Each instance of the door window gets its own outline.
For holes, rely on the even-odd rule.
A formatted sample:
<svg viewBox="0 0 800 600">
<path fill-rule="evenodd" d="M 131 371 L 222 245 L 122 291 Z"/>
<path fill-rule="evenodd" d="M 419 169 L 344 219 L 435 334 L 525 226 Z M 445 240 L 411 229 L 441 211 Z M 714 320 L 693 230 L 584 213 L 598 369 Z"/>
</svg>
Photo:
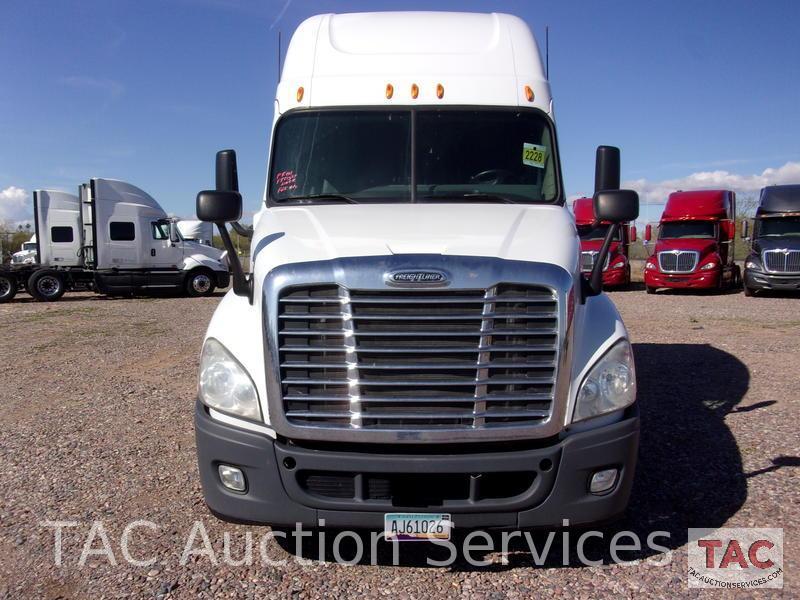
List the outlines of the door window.
<svg viewBox="0 0 800 600">
<path fill-rule="evenodd" d="M 169 223 L 164 221 L 155 221 L 151 222 L 152 234 L 154 240 L 169 240 L 170 238 Z"/>
</svg>

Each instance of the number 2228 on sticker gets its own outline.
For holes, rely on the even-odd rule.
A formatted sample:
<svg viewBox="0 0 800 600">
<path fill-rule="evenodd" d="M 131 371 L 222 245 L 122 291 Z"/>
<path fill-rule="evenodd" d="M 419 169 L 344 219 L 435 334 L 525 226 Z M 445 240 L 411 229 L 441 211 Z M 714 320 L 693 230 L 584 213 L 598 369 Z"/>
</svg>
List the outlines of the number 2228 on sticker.
<svg viewBox="0 0 800 600">
<path fill-rule="evenodd" d="M 523 143 L 523 153 L 522 160 L 523 164 L 539 168 L 544 168 L 546 156 L 546 147 L 530 143 Z"/>
</svg>

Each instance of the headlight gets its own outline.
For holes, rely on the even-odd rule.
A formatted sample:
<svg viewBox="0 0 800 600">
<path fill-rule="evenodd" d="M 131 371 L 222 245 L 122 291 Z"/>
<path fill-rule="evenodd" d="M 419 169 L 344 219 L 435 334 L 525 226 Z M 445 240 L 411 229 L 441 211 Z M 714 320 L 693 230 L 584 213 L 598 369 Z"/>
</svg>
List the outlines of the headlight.
<svg viewBox="0 0 800 600">
<path fill-rule="evenodd" d="M 749 259 L 745 261 L 745 268 L 748 269 L 757 270 L 761 270 L 761 265 L 757 261 L 750 259 Z"/>
<path fill-rule="evenodd" d="M 611 266 L 611 269 L 617 269 L 622 268 L 625 266 L 625 262 L 623 261 L 618 261 Z"/>
<path fill-rule="evenodd" d="M 711 262 L 704 264 L 701 268 L 700 266 L 700 270 L 709 270 L 714 268 L 718 265 L 715 261 L 711 261 Z"/>
<path fill-rule="evenodd" d="M 656 264 L 653 262 L 647 262 L 645 266 L 646 269 L 649 270 L 654 269 L 656 268 Z"/>
<path fill-rule="evenodd" d="M 205 343 L 201 356 L 199 382 L 199 398 L 205 405 L 223 412 L 253 420 L 262 420 L 260 407 L 256 390 L 251 378 L 245 370 L 217 340 L 210 338 Z"/>
<path fill-rule="evenodd" d="M 634 402 L 636 398 L 636 382 L 634 362 L 630 343 L 625 339 L 617 343 L 594 365 L 585 378 L 578 392 L 573 420 L 577 421 L 625 408 Z"/>
</svg>

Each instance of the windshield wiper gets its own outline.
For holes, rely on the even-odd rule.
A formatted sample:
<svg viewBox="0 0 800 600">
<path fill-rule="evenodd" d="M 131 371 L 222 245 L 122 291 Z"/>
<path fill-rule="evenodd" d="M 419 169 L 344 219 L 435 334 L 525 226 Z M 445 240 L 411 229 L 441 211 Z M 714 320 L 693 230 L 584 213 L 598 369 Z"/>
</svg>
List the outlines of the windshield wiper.
<svg viewBox="0 0 800 600">
<path fill-rule="evenodd" d="M 504 203 L 517 204 L 517 202 L 506 197 L 494 194 L 480 193 L 445 193 L 441 194 L 435 194 L 422 196 L 418 199 L 462 199 L 479 200 L 491 202 L 499 202 Z"/>
<path fill-rule="evenodd" d="M 308 195 L 292 196 L 280 199 L 279 202 L 290 201 L 305 201 L 322 200 L 341 201 L 353 204 L 359 204 L 358 201 L 345 195 L 332 193 L 327 193 L 325 194 L 316 194 Z"/>
</svg>

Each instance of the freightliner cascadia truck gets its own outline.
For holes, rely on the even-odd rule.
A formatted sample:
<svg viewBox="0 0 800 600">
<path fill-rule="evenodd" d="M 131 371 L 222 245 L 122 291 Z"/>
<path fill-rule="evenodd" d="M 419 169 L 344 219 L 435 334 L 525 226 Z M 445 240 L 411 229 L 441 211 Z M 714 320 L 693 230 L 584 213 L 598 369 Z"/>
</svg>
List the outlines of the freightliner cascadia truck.
<svg viewBox="0 0 800 600">
<path fill-rule="evenodd" d="M 629 337 L 614 304 L 601 292 L 602 266 L 618 227 L 610 227 L 591 275 L 581 273 L 579 236 L 565 200 L 550 90 L 534 37 L 523 20 L 503 14 L 419 13 L 320 15 L 303 22 L 292 36 L 277 89 L 266 186 L 261 210 L 255 215 L 249 274 L 230 250 L 233 284 L 210 321 L 201 355 L 195 425 L 199 471 L 206 503 L 214 513 L 228 519 L 291 526 L 362 527 L 387 531 L 391 539 L 445 538 L 451 528 L 552 526 L 606 520 L 624 512 L 633 482 L 639 432 L 634 363 Z M 637 193 L 619 189 L 619 149 L 602 145 L 597 151 L 594 210 L 599 220 L 617 224 L 635 220 L 639 206 Z M 216 188 L 197 194 L 197 218 L 216 223 L 224 243 L 231 247 L 225 223 L 238 221 L 243 210 L 233 150 L 217 153 Z"/>
<path fill-rule="evenodd" d="M 734 262 L 734 251 L 736 200 L 734 192 L 726 190 L 698 190 L 694 191 L 676 191 L 669 196 L 658 226 L 658 235 L 653 254 L 645 261 L 644 280 L 647 293 L 652 294 L 660 288 L 719 290 L 741 286 L 740 267 Z M 645 231 L 645 241 L 649 243 L 652 239 L 652 227 L 648 224 Z"/>
<path fill-rule="evenodd" d="M 573 200 L 573 211 L 580 240 L 581 248 L 580 260 L 581 270 L 585 273 L 591 273 L 605 237 L 612 223 L 598 221 L 594 214 L 592 198 L 584 197 Z M 629 286 L 631 281 L 631 269 L 629 261 L 629 248 L 631 243 L 636 241 L 636 228 L 629 223 L 619 224 L 603 267 L 603 286 L 607 288 L 615 287 L 619 288 Z"/>
<path fill-rule="evenodd" d="M 230 277 L 224 252 L 206 245 L 182 239 L 174 219 L 170 219 L 155 199 L 137 187 L 125 182 L 108 179 L 94 178 L 79 187 L 79 195 L 50 190 L 38 190 L 33 192 L 33 201 L 37 264 L 14 264 L 0 268 L 0 303 L 11 301 L 19 289 L 24 289 L 36 299 L 42 301 L 56 301 L 69 290 L 92 290 L 102 294 L 119 295 L 178 289 L 194 296 L 210 295 L 216 287 L 227 287 Z"/>
<path fill-rule="evenodd" d="M 764 187 L 761 191 L 760 202 L 755 217 L 751 243 L 751 251 L 745 262 L 744 279 L 744 291 L 746 296 L 752 296 L 759 290 L 792 291 L 800 291 L 800 184 Z M 743 237 L 750 240 L 748 223 L 744 221 Z"/>
</svg>

